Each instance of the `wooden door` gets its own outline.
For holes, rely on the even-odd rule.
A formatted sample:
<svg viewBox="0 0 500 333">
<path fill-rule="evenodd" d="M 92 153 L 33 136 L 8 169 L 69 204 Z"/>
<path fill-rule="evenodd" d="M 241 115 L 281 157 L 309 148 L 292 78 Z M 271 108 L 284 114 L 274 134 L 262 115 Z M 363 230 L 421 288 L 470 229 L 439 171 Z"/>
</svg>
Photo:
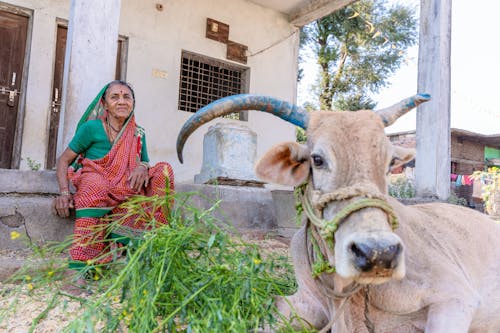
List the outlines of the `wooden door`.
<svg viewBox="0 0 500 333">
<path fill-rule="evenodd" d="M 56 164 L 57 138 L 58 131 L 62 96 L 62 86 L 64 67 L 66 43 L 67 43 L 67 26 L 59 25 L 58 24 L 55 57 L 55 63 L 53 76 L 52 97 L 49 130 L 49 137 L 47 150 L 46 169 L 54 169 Z M 115 73 L 115 79 L 124 79 L 124 74 L 126 46 L 127 39 L 121 36 L 118 41 L 117 59 Z"/>
<path fill-rule="evenodd" d="M 14 144 L 16 132 L 19 109 L 19 100 L 21 89 L 21 83 L 23 75 L 24 60 L 28 28 L 29 18 L 8 12 L 0 11 L 0 114 L 0 168 L 13 168 L 12 164 L 14 151 Z"/>
<path fill-rule="evenodd" d="M 57 139 L 61 104 L 61 96 L 63 81 L 63 77 L 65 53 L 67 38 L 67 27 L 58 24 L 57 31 L 56 41 L 55 60 L 51 101 L 52 99 L 51 105 L 48 147 L 46 163 L 46 169 L 55 169 L 57 143 Z"/>
</svg>

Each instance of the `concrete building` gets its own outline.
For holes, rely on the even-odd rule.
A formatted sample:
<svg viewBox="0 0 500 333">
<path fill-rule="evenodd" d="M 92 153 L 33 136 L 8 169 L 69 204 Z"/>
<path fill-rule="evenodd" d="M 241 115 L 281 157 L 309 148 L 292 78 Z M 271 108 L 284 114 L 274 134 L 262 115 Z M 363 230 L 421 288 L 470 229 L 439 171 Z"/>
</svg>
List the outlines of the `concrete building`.
<svg viewBox="0 0 500 333">
<path fill-rule="evenodd" d="M 86 107 L 105 83 L 117 78 L 132 82 L 136 93 L 136 119 L 147 131 L 149 154 L 153 163 L 165 159 L 173 165 L 178 183 L 192 183 L 202 164 L 204 135 L 210 125 L 197 131 L 190 137 L 184 150 L 184 164 L 179 164 L 175 150 L 175 141 L 181 125 L 200 107 L 223 94 L 248 93 L 266 94 L 292 102 L 296 100 L 297 59 L 300 27 L 356 0 L 154 0 L 0 0 L 0 194 L 4 196 L 0 202 L 1 232 L 26 227 L 31 223 L 50 221 L 52 230 L 57 230 L 62 222 L 50 217 L 50 195 L 58 193 L 53 170 L 56 157 L 65 147 L 73 135 L 78 120 Z M 417 147 L 421 170 L 416 176 L 422 194 L 446 198 L 449 192 L 448 182 L 440 175 L 449 173 L 449 57 L 451 0 L 421 0 L 420 58 L 418 91 L 429 93 L 434 98 L 417 109 Z M 295 138 L 295 127 L 265 112 L 237 116 L 257 136 L 256 158 L 260 157 L 272 144 Z"/>
<path fill-rule="evenodd" d="M 52 169 L 57 155 L 64 149 L 74 133 L 77 122 L 86 107 L 106 82 L 118 78 L 131 82 L 136 92 L 136 116 L 138 123 L 146 129 L 151 162 L 166 160 L 173 165 L 178 181 L 191 181 L 200 170 L 202 155 L 202 140 L 207 128 L 196 131 L 184 150 L 185 164 L 179 164 L 175 151 L 175 142 L 179 129 L 192 112 L 225 94 L 248 93 L 266 94 L 295 103 L 296 97 L 297 57 L 299 41 L 299 27 L 351 2 L 346 0 L 325 1 L 201 0 L 159 0 L 146 2 L 142 0 L 73 0 L 0 0 L 1 57 L 0 84 L 0 116 L 1 168 L 28 170 L 33 168 Z M 261 154 L 277 141 L 294 139 L 295 127 L 270 115 L 259 113 L 241 116 L 246 125 L 257 134 L 257 156 Z"/>
<path fill-rule="evenodd" d="M 77 121 L 103 85 L 114 79 L 123 79 L 133 84 L 136 95 L 136 116 L 138 123 L 146 129 L 149 155 L 153 163 L 165 159 L 174 167 L 178 192 L 198 191 L 216 199 L 221 197 L 225 199 L 221 206 L 230 222 L 240 227 L 261 226 L 273 227 L 276 223 L 270 190 L 256 188 L 195 186 L 192 182 L 202 165 L 204 135 L 210 125 L 200 129 L 190 137 L 184 150 L 184 164 L 179 163 L 175 150 L 176 138 L 182 124 L 199 108 L 220 97 L 240 93 L 266 94 L 295 103 L 299 38 L 299 27 L 350 3 L 355 0 L 122 0 L 0 0 L 0 248 L 15 248 L 22 246 L 8 238 L 12 230 L 27 235 L 33 241 L 61 240 L 71 233 L 71 219 L 61 219 L 51 213 L 52 197 L 59 192 L 53 171 L 55 160 L 73 136 Z M 261 155 L 274 143 L 295 138 L 295 127 L 265 112 L 238 115 L 239 122 L 256 134 L 256 156 Z M 292 211 L 288 206 L 280 205 L 281 210 Z M 222 123 L 236 120 L 220 119 Z M 201 206 L 214 204 L 201 202 Z"/>
</svg>

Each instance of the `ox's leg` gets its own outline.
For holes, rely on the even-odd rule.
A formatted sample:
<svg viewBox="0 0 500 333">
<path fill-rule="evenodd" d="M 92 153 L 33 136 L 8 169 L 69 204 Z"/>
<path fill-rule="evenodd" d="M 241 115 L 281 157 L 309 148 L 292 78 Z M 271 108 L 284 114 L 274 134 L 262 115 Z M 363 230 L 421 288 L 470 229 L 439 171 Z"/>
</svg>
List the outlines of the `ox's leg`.
<svg viewBox="0 0 500 333">
<path fill-rule="evenodd" d="M 465 333 L 469 332 L 469 328 L 472 320 L 472 314 L 474 309 L 468 308 L 463 304 L 457 301 L 453 302 L 447 302 L 431 304 L 429 307 L 428 317 L 425 329 L 425 333 L 447 333 L 451 332 L 456 333 Z"/>
<path fill-rule="evenodd" d="M 284 320 L 295 329 L 300 329 L 304 328 L 309 329 L 313 328 L 318 329 L 325 327 L 328 323 L 328 318 L 322 305 L 315 299 L 311 297 L 305 289 L 302 289 L 297 291 L 294 295 L 287 297 L 281 297 L 277 299 L 276 304 L 277 307 Z"/>
<path fill-rule="evenodd" d="M 310 266 L 308 260 L 308 251 L 305 240 L 305 226 L 294 235 L 290 245 L 290 251 L 293 261 L 298 286 L 298 290 L 294 295 L 283 298 L 278 298 L 276 304 L 284 319 L 290 322 L 290 324 L 296 328 L 301 328 L 303 327 L 320 329 L 327 325 L 329 320 L 327 301 L 324 295 L 319 289 L 316 282 L 312 277 Z"/>
</svg>

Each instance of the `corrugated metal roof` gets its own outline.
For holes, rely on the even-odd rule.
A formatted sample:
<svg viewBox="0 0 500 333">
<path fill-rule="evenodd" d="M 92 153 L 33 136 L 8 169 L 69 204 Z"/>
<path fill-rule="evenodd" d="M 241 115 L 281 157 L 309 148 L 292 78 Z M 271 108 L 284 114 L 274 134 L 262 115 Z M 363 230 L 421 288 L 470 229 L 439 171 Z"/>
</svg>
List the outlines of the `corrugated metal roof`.
<svg viewBox="0 0 500 333">
<path fill-rule="evenodd" d="M 476 142 L 481 143 L 494 148 L 500 149 L 500 134 L 489 135 L 485 135 L 472 132 L 460 129 L 456 129 L 452 128 L 451 131 L 452 135 L 457 138 L 467 139 L 467 140 Z"/>
<path fill-rule="evenodd" d="M 451 128 L 451 133 L 452 137 L 459 139 L 464 139 L 475 142 L 483 144 L 489 146 L 493 148 L 500 149 L 500 134 L 487 135 L 476 133 L 461 129 Z M 411 131 L 407 131 L 387 134 L 388 137 L 402 136 L 415 135 L 415 130 Z"/>
</svg>

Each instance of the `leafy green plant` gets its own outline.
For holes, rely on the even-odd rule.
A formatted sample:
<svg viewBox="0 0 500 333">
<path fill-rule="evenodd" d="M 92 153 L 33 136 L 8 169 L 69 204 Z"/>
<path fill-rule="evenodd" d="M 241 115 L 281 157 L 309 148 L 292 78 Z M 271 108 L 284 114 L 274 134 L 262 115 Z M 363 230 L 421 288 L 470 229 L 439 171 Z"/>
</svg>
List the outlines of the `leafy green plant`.
<svg viewBox="0 0 500 333">
<path fill-rule="evenodd" d="M 449 197 L 447 201 L 448 203 L 458 205 L 464 206 L 468 206 L 468 203 L 466 199 L 461 197 L 458 197 L 455 193 L 451 192 Z"/>
<path fill-rule="evenodd" d="M 168 225 L 161 225 L 151 219 L 151 229 L 118 251 L 126 251 L 126 258 L 112 262 L 106 266 L 98 265 L 90 266 L 87 274 L 92 295 L 85 298 L 68 295 L 56 287 L 65 282 L 64 275 L 67 265 L 62 261 L 36 268 L 28 267 L 17 275 L 15 279 L 24 292 L 44 291 L 47 307 L 35 322 L 42 321 L 65 296 L 81 303 L 81 312 L 62 330 L 66 332 L 117 332 L 125 330 L 129 332 L 256 332 L 263 327 L 277 324 L 279 316 L 273 300 L 278 295 L 292 294 L 296 287 L 292 269 L 287 258 L 270 254 L 266 257 L 262 256 L 258 245 L 245 242 L 235 235 L 232 230 L 212 216 L 217 205 L 207 210 L 200 210 L 188 204 L 190 194 L 175 194 L 176 208 L 169 212 Z M 123 205 L 130 214 L 143 214 L 144 203 L 154 206 L 165 206 L 175 198 L 171 195 L 160 197 L 134 197 Z M 36 252 L 49 257 L 51 252 L 59 259 L 62 247 L 60 243 L 56 247 Z M 121 218 L 111 217 L 109 231 L 120 224 Z M 285 326 L 282 332 L 290 332 L 291 328 Z M 4 313 L 0 318 L 6 318 Z"/>
<path fill-rule="evenodd" d="M 396 198 L 400 199 L 413 198 L 416 194 L 416 190 L 412 180 L 403 177 L 396 177 L 392 178 L 388 186 L 389 195 Z"/>
<path fill-rule="evenodd" d="M 482 187 L 482 198 L 485 203 L 485 209 L 487 213 L 493 215 L 500 214 L 500 207 L 498 208 L 495 207 L 495 201 L 498 200 L 498 196 L 500 196 L 500 167 L 493 166 L 489 168 L 485 171 L 475 171 L 472 176 L 475 181 L 480 181 L 484 184 Z"/>
<path fill-rule="evenodd" d="M 320 110 L 350 110 L 373 109 L 376 103 L 369 97 L 388 84 L 388 80 L 404 61 L 407 61 L 406 52 L 409 47 L 415 44 L 418 38 L 418 22 L 414 9 L 403 2 L 396 4 L 383 0 L 376 1 L 370 0 L 362 0 L 338 10 L 307 25 L 302 28 L 300 42 L 302 51 L 311 50 L 317 60 L 319 75 L 316 89 Z"/>
<path fill-rule="evenodd" d="M 37 162 L 37 161 L 32 159 L 29 157 L 27 157 L 26 160 L 28 167 L 33 171 L 37 171 L 41 169 L 41 163 Z"/>
</svg>

